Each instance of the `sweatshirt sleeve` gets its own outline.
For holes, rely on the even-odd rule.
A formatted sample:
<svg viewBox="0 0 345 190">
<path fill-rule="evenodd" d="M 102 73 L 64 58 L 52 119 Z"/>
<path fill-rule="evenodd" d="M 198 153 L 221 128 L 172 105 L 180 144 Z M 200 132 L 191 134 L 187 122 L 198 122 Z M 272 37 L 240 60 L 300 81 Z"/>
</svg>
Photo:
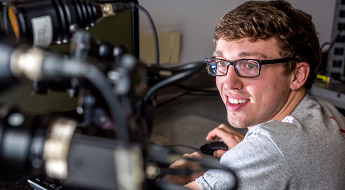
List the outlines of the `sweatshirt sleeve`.
<svg viewBox="0 0 345 190">
<path fill-rule="evenodd" d="M 202 176 L 196 179 L 196 181 L 200 188 L 204 190 L 213 189 L 215 190 L 220 189 L 266 189 L 285 189 L 288 187 L 291 173 L 282 153 L 280 151 L 273 140 L 267 135 L 259 133 L 251 132 L 251 134 L 247 135 L 245 139 L 235 147 L 224 154 L 219 163 L 233 170 L 236 176 L 232 175 L 228 172 L 217 170 L 209 170 Z"/>
</svg>

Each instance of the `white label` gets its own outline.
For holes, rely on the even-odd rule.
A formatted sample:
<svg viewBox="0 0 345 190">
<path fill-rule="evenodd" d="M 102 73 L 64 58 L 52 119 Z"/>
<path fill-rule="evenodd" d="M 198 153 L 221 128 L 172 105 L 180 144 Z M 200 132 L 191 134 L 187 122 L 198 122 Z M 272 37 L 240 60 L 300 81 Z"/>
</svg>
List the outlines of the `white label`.
<svg viewBox="0 0 345 190">
<path fill-rule="evenodd" d="M 38 46 L 45 47 L 49 46 L 52 42 L 53 36 L 53 30 L 51 17 L 47 15 L 47 16 L 38 17 L 31 19 L 32 26 L 33 30 L 33 41 L 34 45 Z"/>
</svg>

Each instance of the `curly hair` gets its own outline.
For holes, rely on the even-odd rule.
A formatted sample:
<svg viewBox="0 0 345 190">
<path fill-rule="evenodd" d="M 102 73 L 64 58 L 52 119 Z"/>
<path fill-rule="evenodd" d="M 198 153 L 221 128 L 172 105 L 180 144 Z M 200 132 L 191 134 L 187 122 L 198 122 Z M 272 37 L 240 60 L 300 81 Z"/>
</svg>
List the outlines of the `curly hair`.
<svg viewBox="0 0 345 190">
<path fill-rule="evenodd" d="M 217 22 L 214 37 L 215 44 L 220 39 L 228 40 L 229 41 L 242 38 L 248 38 L 254 41 L 261 39 L 275 38 L 280 49 L 279 54 L 283 57 L 288 57 L 292 56 L 297 58 L 301 61 L 307 62 L 310 66 L 310 72 L 307 80 L 305 84 L 306 89 L 310 89 L 317 75 L 317 69 L 321 61 L 321 53 L 318 35 L 314 26 L 311 15 L 292 7 L 290 3 L 280 0 L 276 1 L 249 1 L 242 4 L 226 14 Z M 284 65 L 284 73 L 287 74 L 292 72 L 296 66 L 296 62 L 292 61 Z"/>
</svg>

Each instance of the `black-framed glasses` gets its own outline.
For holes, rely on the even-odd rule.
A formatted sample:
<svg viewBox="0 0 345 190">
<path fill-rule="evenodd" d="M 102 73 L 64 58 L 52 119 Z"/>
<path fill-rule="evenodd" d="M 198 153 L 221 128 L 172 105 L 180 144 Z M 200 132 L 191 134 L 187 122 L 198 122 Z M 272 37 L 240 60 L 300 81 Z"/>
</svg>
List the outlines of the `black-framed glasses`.
<svg viewBox="0 0 345 190">
<path fill-rule="evenodd" d="M 298 59 L 294 57 L 289 57 L 277 59 L 268 60 L 248 59 L 242 59 L 233 61 L 229 61 L 224 59 L 213 57 L 209 58 L 204 59 L 208 73 L 212 76 L 224 76 L 226 75 L 228 71 L 229 65 L 233 65 L 234 68 L 237 75 L 241 77 L 250 78 L 258 77 L 260 75 L 261 67 L 262 65 L 267 64 L 272 64 L 281 63 L 289 61 L 298 61 Z"/>
</svg>

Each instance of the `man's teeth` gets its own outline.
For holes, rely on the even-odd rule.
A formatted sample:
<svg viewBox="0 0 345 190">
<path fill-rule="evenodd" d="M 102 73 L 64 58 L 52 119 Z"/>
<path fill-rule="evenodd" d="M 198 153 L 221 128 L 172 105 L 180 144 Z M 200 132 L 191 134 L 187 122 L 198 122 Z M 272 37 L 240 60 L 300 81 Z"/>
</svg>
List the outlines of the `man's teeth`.
<svg viewBox="0 0 345 190">
<path fill-rule="evenodd" d="M 247 101 L 249 100 L 239 99 L 228 98 L 228 101 L 232 104 L 241 104 L 246 102 Z"/>
</svg>

